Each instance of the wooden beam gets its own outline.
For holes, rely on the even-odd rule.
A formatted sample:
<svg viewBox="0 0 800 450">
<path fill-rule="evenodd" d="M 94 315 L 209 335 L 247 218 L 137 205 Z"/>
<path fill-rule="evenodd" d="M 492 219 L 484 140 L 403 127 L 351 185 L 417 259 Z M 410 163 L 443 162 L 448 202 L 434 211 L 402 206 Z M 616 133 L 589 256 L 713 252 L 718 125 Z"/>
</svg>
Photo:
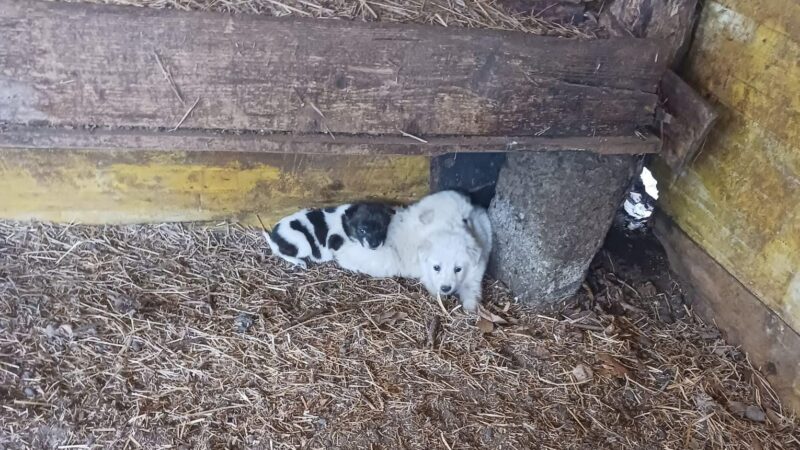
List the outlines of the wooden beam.
<svg viewBox="0 0 800 450">
<path fill-rule="evenodd" d="M 532 136 L 487 137 L 473 136 L 451 137 L 434 137 L 424 142 L 405 136 L 338 135 L 334 138 L 324 134 L 298 134 L 227 133 L 199 130 L 177 130 L 172 132 L 149 130 L 123 129 L 76 129 L 18 126 L 0 126 L 0 148 L 108 150 L 189 151 L 212 152 L 236 152 L 375 155 L 380 154 L 435 155 L 454 153 L 541 151 L 587 151 L 603 154 L 642 154 L 658 152 L 660 141 L 653 136 L 567 137 L 560 138 Z"/>
<path fill-rule="evenodd" d="M 632 136 L 635 130 L 653 124 L 657 85 L 666 65 L 657 57 L 658 44 L 646 39 L 572 40 L 534 36 L 524 33 L 331 20 L 276 19 L 253 15 L 233 15 L 29 0 L 0 0 L 0 121 L 8 124 L 89 127 L 135 127 L 165 130 L 177 127 L 194 129 L 338 135 L 380 135 L 403 136 L 403 132 L 426 138 L 440 136 L 541 136 L 545 137 Z"/>
<path fill-rule="evenodd" d="M 660 155 L 669 166 L 674 179 L 682 174 L 686 166 L 694 159 L 718 118 L 718 114 L 710 104 L 690 86 L 672 71 L 667 71 L 661 83 L 661 96 L 663 100 L 665 114 L 662 131 L 663 147 Z"/>
<path fill-rule="evenodd" d="M 303 155 L 293 154 L 138 151 L 130 152 L 117 150 L 95 151 L 64 150 L 52 151 L 0 150 L 0 219 L 107 224 L 185 221 L 238 221 L 257 226 L 256 213 L 268 224 L 304 207 L 333 205 L 360 199 L 379 199 L 410 203 L 429 191 L 429 157 L 419 156 L 356 155 Z"/>
<path fill-rule="evenodd" d="M 663 1 L 641 0 L 611 0 L 601 12 L 600 23 L 614 36 L 633 36 L 643 38 L 658 39 L 661 43 L 662 49 L 659 53 L 659 58 L 668 63 L 670 67 L 675 68 L 679 67 L 689 47 L 694 26 L 698 14 L 698 0 L 677 0 Z"/>
</svg>

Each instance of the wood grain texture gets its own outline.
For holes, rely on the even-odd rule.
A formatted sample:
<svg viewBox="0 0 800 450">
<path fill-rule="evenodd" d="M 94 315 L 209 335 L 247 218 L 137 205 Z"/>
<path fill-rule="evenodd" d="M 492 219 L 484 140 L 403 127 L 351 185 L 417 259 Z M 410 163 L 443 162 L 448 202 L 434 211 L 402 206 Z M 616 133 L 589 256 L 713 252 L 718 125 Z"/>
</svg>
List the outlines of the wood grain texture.
<svg viewBox="0 0 800 450">
<path fill-rule="evenodd" d="M 797 0 L 767 0 L 762 8 L 742 7 L 742 1 L 706 1 L 683 77 L 714 105 L 720 116 L 699 153 L 680 177 L 660 187 L 659 205 L 692 240 L 696 242 L 761 301 L 796 331 L 800 333 L 800 152 L 797 147 L 800 137 L 800 39 L 780 27 L 784 20 L 775 21 L 775 14 L 782 11 L 790 18 L 800 10 Z M 667 180 L 673 175 L 654 166 L 656 178 Z"/>
<path fill-rule="evenodd" d="M 369 156 L 244 153 L 87 151 L 60 150 L 56 151 L 0 150 L 0 219 L 108 224 L 185 221 L 238 221 L 257 226 L 256 213 L 267 223 L 273 223 L 285 215 L 306 207 L 333 205 L 360 199 L 382 199 L 390 201 L 411 202 L 428 192 L 429 158 L 422 156 Z"/>
<path fill-rule="evenodd" d="M 690 86 L 672 71 L 668 71 L 662 80 L 660 92 L 665 111 L 668 119 L 664 121 L 662 132 L 663 147 L 660 155 L 669 166 L 674 177 L 680 176 L 685 167 L 696 155 L 718 118 L 718 114 L 710 104 Z"/>
<path fill-rule="evenodd" d="M 0 148 L 52 149 L 109 150 L 132 150 L 220 152 L 224 153 L 237 152 L 364 155 L 396 154 L 415 155 L 438 155 L 455 152 L 459 153 L 541 151 L 585 151 L 602 154 L 642 154 L 658 152 L 660 141 L 651 135 L 629 136 L 563 137 L 559 138 L 532 136 L 489 137 L 475 136 L 451 137 L 434 137 L 424 142 L 403 136 L 338 135 L 335 139 L 325 134 L 293 134 L 223 133 L 201 130 L 178 130 L 170 132 L 153 130 L 129 129 L 74 129 L 22 126 L 0 126 Z"/>
<path fill-rule="evenodd" d="M 613 0 L 606 5 L 601 14 L 600 21 L 613 35 L 658 39 L 661 43 L 660 59 L 667 61 L 671 68 L 678 68 L 686 55 L 691 41 L 691 36 L 697 16 L 698 0 Z"/>
<path fill-rule="evenodd" d="M 459 30 L 402 24 L 364 23 L 329 20 L 274 19 L 265 17 L 21 0 L 0 0 L 0 123 L 128 127 L 170 129 L 177 125 L 197 98 L 198 102 L 181 126 L 189 129 L 264 131 L 302 133 L 400 135 L 402 131 L 420 136 L 484 135 L 605 136 L 626 135 L 653 122 L 657 84 L 666 66 L 657 56 L 658 44 L 641 38 L 580 41 L 487 30 Z M 179 100 L 157 60 L 169 72 L 183 101 Z"/>
</svg>

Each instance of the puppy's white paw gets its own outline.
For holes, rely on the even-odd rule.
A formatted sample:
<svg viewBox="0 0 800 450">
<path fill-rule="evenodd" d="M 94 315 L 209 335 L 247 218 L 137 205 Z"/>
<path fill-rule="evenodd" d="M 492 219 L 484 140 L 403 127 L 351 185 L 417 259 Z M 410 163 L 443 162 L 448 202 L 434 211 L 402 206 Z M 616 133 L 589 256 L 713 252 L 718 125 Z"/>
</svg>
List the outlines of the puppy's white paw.
<svg viewBox="0 0 800 450">
<path fill-rule="evenodd" d="M 481 300 L 480 282 L 476 282 L 473 280 L 468 280 L 459 290 L 458 294 L 462 304 L 462 309 L 467 312 L 474 313 L 478 310 Z"/>
<path fill-rule="evenodd" d="M 479 304 L 480 304 L 479 300 L 473 297 L 472 299 L 468 299 L 466 300 L 462 298 L 462 309 L 467 312 L 473 313 L 477 312 Z"/>
</svg>

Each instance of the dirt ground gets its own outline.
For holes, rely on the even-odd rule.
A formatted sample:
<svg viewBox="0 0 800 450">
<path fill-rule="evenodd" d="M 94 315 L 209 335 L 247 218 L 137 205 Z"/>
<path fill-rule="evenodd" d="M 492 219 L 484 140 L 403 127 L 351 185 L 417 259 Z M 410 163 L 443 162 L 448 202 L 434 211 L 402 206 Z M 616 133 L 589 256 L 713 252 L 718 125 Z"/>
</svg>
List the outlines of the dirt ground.
<svg viewBox="0 0 800 450">
<path fill-rule="evenodd" d="M 0 449 L 163 448 L 311 448 L 475 448 L 662 449 L 799 448 L 797 420 L 786 416 L 767 384 L 742 353 L 724 342 L 717 330 L 698 321 L 665 271 L 655 284 L 645 275 L 626 281 L 609 269 L 624 270 L 615 252 L 601 252 L 582 293 L 551 316 L 521 308 L 499 284 L 485 285 L 491 321 L 478 326 L 449 299 L 432 302 L 414 282 L 366 279 L 324 265 L 300 272 L 268 255 L 259 232 L 232 227 L 205 228 L 176 225 L 113 227 L 65 226 L 0 222 Z"/>
</svg>

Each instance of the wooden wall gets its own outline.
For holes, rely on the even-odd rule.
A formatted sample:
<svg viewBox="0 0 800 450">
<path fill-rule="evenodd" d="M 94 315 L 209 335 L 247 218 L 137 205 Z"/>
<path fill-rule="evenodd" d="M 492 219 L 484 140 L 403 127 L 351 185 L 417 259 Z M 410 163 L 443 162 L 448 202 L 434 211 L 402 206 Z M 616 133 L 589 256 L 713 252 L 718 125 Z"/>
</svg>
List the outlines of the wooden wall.
<svg viewBox="0 0 800 450">
<path fill-rule="evenodd" d="M 774 329 L 800 331 L 800 25 L 800 2 L 793 0 L 713 0 L 705 3 L 683 75 L 686 80 L 714 103 L 720 113 L 720 120 L 688 170 L 671 183 L 662 187 L 661 204 L 679 227 L 779 318 Z M 734 326 L 741 333 L 771 333 L 770 328 L 742 314 Z M 671 174 L 663 167 L 656 167 L 661 180 L 671 179 Z M 793 388 L 796 396 L 800 399 L 800 377 L 796 378 Z M 786 360 L 800 361 L 797 355 L 785 355 Z M 735 308 L 733 301 L 720 307 Z M 791 369 L 796 376 L 800 366 Z"/>
<path fill-rule="evenodd" d="M 431 157 L 463 152 L 510 151 L 588 151 L 606 154 L 639 154 L 657 151 L 660 141 L 639 131 L 654 123 L 658 85 L 666 65 L 657 42 L 648 39 L 570 40 L 513 32 L 400 24 L 271 17 L 30 0 L 0 0 L 0 169 L 0 219 L 30 219 L 90 223 L 238 220 L 250 221 L 257 212 L 268 222 L 301 207 L 378 197 L 407 203 L 429 191 Z M 449 179 L 437 170 L 433 180 Z"/>
</svg>

